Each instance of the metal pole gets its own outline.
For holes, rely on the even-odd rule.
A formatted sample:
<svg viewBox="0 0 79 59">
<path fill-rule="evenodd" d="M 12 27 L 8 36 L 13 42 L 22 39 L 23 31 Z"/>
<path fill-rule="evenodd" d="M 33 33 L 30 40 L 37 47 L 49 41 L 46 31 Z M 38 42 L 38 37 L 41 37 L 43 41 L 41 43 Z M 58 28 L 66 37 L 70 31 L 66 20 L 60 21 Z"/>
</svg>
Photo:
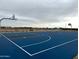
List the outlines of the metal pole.
<svg viewBox="0 0 79 59">
<path fill-rule="evenodd" d="M 65 29 L 66 27 L 66 22 L 65 24 Z"/>
<path fill-rule="evenodd" d="M 1 21 L 5 19 L 13 20 L 17 20 L 15 19 L 15 15 L 13 15 L 12 18 L 1 18 L 0 21 L 0 30 L 1 28 Z"/>
<path fill-rule="evenodd" d="M 72 24 L 71 27 L 72 29 Z"/>
<path fill-rule="evenodd" d="M 1 28 L 1 19 L 0 21 L 0 30 Z"/>
</svg>

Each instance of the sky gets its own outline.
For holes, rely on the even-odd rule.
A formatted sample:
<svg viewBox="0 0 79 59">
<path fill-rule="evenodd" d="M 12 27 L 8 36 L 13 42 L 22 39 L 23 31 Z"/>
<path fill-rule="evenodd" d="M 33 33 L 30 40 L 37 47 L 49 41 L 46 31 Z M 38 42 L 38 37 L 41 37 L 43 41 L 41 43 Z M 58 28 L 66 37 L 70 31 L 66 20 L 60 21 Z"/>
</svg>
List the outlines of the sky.
<svg viewBox="0 0 79 59">
<path fill-rule="evenodd" d="M 0 18 L 7 17 L 11 17 L 13 13 L 14 14 L 15 14 L 17 19 L 16 21 L 14 20 L 3 20 L 1 23 L 2 26 L 9 26 L 16 27 L 14 26 L 19 27 L 27 27 L 25 26 L 30 27 L 69 27 L 68 24 L 69 23 L 73 24 L 72 25 L 72 27 L 77 28 L 79 26 L 78 22 L 79 22 L 78 18 L 79 20 L 78 13 L 78 0 L 0 0 Z"/>
</svg>

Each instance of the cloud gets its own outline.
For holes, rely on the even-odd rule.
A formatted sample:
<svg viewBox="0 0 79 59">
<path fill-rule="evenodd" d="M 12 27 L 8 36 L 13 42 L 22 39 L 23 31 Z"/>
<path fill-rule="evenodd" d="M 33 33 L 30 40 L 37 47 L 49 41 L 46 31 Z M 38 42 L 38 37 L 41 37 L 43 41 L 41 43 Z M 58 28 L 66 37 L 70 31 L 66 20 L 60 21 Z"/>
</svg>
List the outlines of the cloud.
<svg viewBox="0 0 79 59">
<path fill-rule="evenodd" d="M 16 14 L 16 16 L 21 17 L 24 19 L 25 17 L 28 23 L 28 19 L 30 23 L 31 22 L 36 22 L 40 23 L 43 22 L 41 23 L 45 22 L 43 23 L 47 22 L 45 23 L 49 22 L 47 23 L 53 22 L 51 23 L 55 22 L 59 22 L 64 21 L 64 17 L 71 17 L 76 16 L 78 11 L 77 12 L 78 7 L 77 3 L 78 5 L 78 0 L 5 0 L 7 1 L 3 0 L 0 0 L 0 12 L 2 12 L 0 15 L 0 17 L 13 14 Z"/>
</svg>

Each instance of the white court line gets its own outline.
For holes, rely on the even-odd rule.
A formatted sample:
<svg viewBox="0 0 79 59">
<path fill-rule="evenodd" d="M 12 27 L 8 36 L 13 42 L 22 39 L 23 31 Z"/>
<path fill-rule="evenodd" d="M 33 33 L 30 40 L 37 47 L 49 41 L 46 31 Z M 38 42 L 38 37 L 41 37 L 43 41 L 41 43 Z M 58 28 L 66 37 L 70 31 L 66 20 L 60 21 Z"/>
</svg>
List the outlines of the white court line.
<svg viewBox="0 0 79 59">
<path fill-rule="evenodd" d="M 75 39 L 73 40 L 60 44 L 50 48 L 40 51 L 36 53 L 32 54 L 32 56 L 42 53 L 55 48 L 65 45 L 72 42 L 76 41 L 78 39 Z"/>
<path fill-rule="evenodd" d="M 32 54 L 31 54 L 18 45 L 9 39 L 9 38 L 4 35 L 0 33 L 1 35 L 13 44 L 19 48 L 30 56 L 32 56 Z"/>
<path fill-rule="evenodd" d="M 18 45 L 12 41 L 4 35 L 0 33 L 3 37 L 4 37 L 9 41 L 22 50 L 30 56 L 34 56 L 38 54 L 42 53 L 55 48 L 60 47 L 69 43 L 71 43 L 77 40 L 78 39 L 76 39 L 63 43 L 50 48 L 40 51 L 36 53 L 31 54 L 31 53 L 28 52 Z"/>
<path fill-rule="evenodd" d="M 50 39 L 51 41 L 51 37 L 49 36 L 47 37 L 50 37 L 46 40 L 38 43 L 26 45 L 24 46 L 20 46 L 22 47 L 26 47 L 36 45 L 44 43 L 49 41 Z"/>
</svg>

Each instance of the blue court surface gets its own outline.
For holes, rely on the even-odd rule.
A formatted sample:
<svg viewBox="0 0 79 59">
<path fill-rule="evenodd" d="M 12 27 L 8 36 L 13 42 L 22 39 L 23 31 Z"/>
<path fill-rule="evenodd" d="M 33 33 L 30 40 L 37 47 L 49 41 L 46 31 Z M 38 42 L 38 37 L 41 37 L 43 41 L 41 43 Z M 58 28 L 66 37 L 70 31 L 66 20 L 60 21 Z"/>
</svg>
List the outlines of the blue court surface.
<svg viewBox="0 0 79 59">
<path fill-rule="evenodd" d="M 73 59 L 74 56 L 77 55 L 78 49 L 78 33 L 76 32 L 16 32 L 12 33 L 10 32 L 8 33 L 0 33 L 0 59 Z"/>
</svg>

